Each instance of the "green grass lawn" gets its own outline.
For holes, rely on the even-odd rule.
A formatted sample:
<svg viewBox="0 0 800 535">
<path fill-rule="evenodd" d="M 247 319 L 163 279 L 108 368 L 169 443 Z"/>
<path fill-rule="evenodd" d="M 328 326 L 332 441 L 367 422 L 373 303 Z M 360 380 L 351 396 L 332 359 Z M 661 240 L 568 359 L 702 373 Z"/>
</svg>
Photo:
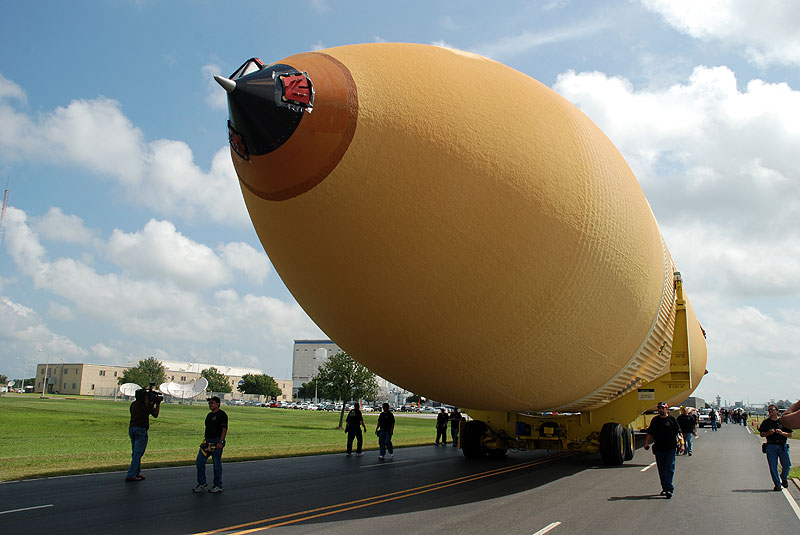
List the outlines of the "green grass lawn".
<svg viewBox="0 0 800 535">
<path fill-rule="evenodd" d="M 126 470 L 130 461 L 130 440 L 127 433 L 129 420 L 129 403 L 71 397 L 40 399 L 37 395 L 0 397 L 0 480 L 103 471 Z M 338 428 L 339 413 L 231 406 L 223 406 L 229 417 L 230 428 L 226 440 L 225 461 L 242 460 L 336 452 L 344 452 L 346 445 L 346 435 Z M 143 468 L 193 464 L 204 432 L 204 419 L 209 410 L 205 402 L 192 405 L 163 404 L 158 419 L 151 418 L 147 450 L 143 459 Z M 397 420 L 393 442 L 396 447 L 432 443 L 435 436 L 434 420 L 401 415 Z M 364 449 L 378 449 L 374 432 L 378 413 L 363 413 L 368 430 L 364 437 Z"/>
</svg>

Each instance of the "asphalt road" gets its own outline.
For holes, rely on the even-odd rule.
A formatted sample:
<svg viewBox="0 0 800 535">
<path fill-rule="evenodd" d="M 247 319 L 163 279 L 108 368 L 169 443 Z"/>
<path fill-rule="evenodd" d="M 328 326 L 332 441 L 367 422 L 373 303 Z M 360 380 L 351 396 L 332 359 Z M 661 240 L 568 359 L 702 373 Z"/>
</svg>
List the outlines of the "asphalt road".
<svg viewBox="0 0 800 535">
<path fill-rule="evenodd" d="M 0 525 L 5 533 L 118 533 L 151 532 L 165 535 L 199 533 L 252 533 L 256 532 L 342 534 L 440 533 L 481 534 L 488 532 L 530 535 L 596 533 L 651 535 L 698 532 L 733 533 L 800 533 L 800 490 L 791 484 L 789 490 L 774 493 L 759 439 L 741 426 L 727 425 L 717 432 L 700 429 L 693 457 L 679 457 L 675 481 L 676 493 L 671 501 L 661 497 L 653 455 L 640 449 L 633 460 L 620 467 L 601 467 L 598 455 L 568 455 L 538 451 L 511 454 L 500 460 L 466 461 L 456 448 L 431 446 L 397 449 L 393 460 L 379 461 L 373 450 L 360 457 L 329 455 L 224 464 L 224 493 L 191 493 L 195 481 L 194 466 L 145 470 L 146 481 L 126 484 L 123 472 L 61 477 L 0 484 Z"/>
</svg>

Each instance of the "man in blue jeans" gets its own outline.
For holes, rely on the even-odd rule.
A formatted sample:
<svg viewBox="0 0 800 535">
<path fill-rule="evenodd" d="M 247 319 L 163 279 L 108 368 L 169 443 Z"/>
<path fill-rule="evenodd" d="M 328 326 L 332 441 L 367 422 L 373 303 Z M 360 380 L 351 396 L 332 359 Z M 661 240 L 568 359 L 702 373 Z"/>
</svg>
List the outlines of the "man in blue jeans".
<svg viewBox="0 0 800 535">
<path fill-rule="evenodd" d="M 157 400 L 153 403 L 147 391 L 140 389 L 135 392 L 135 398 L 129 408 L 131 417 L 129 427 L 129 436 L 131 440 L 132 450 L 132 459 L 125 480 L 130 482 L 134 482 L 143 480 L 146 478 L 140 473 L 141 459 L 145 452 L 148 441 L 149 418 L 151 415 L 155 418 L 159 416 L 160 404 Z"/>
<path fill-rule="evenodd" d="M 207 489 L 206 474 L 206 466 L 207 457 L 211 455 L 213 466 L 213 487 L 207 491 L 213 493 L 222 493 L 222 469 L 221 458 L 228 427 L 228 418 L 226 413 L 220 409 L 220 398 L 216 396 L 207 399 L 210 411 L 205 420 L 205 440 L 196 458 L 197 480 L 197 486 L 193 488 L 193 492 L 198 493 Z"/>
<path fill-rule="evenodd" d="M 653 418 L 648 428 L 644 447 L 645 451 L 649 449 L 651 442 L 654 442 L 653 448 L 662 489 L 661 495 L 670 500 L 674 491 L 673 480 L 675 468 L 676 451 L 678 447 L 677 437 L 680 432 L 680 428 L 676 419 L 668 413 L 668 404 L 662 401 L 657 404 L 658 415 Z"/>
<path fill-rule="evenodd" d="M 765 451 L 770 472 L 774 486 L 773 490 L 778 491 L 788 487 L 788 476 L 791 466 L 787 438 L 792 436 L 792 430 L 784 426 L 781 420 L 779 411 L 777 405 L 771 404 L 768 407 L 769 417 L 762 422 L 759 427 L 760 436 L 766 438 L 766 444 Z M 782 469 L 779 475 L 777 467 L 778 460 L 780 460 Z"/>
</svg>

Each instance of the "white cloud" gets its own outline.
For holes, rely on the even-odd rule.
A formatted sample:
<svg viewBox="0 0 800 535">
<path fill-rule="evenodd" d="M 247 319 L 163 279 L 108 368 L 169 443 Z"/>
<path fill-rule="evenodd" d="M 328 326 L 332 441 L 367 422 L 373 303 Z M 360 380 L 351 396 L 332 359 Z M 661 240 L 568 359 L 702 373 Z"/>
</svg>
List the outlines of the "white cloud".
<svg viewBox="0 0 800 535">
<path fill-rule="evenodd" d="M 607 26 L 604 22 L 595 21 L 582 24 L 552 29 L 536 32 L 524 32 L 487 43 L 479 44 L 470 50 L 493 59 L 500 59 L 520 54 L 542 46 L 554 44 L 566 41 L 572 41 L 585 38 L 602 30 Z"/>
<path fill-rule="evenodd" d="M 231 281 L 231 273 L 219 257 L 208 247 L 189 239 L 179 232 L 171 222 L 151 219 L 140 232 L 126 233 L 118 229 L 114 230 L 106 248 L 108 258 L 131 274 L 144 278 L 171 280 L 176 286 L 196 289 L 216 287 Z"/>
<path fill-rule="evenodd" d="M 206 96 L 205 101 L 212 110 L 227 110 L 227 93 L 213 78 L 214 75 L 228 76 L 228 73 L 223 73 L 220 66 L 215 64 L 209 64 L 203 66 L 201 70 L 203 78 L 205 81 L 208 92 Z"/>
<path fill-rule="evenodd" d="M 88 322 L 123 340 L 112 343 L 98 341 L 90 349 L 91 358 L 120 363 L 137 360 L 143 354 L 152 354 L 168 360 L 185 360 L 189 353 L 207 354 L 209 343 L 227 347 L 225 354 L 237 356 L 253 367 L 263 367 L 265 362 L 278 362 L 273 352 L 294 338 L 324 336 L 297 304 L 269 297 L 248 294 L 240 297 L 234 290 L 222 289 L 207 297 L 197 291 L 228 280 L 232 269 L 242 272 L 251 280 L 263 281 L 270 269 L 265 255 L 246 244 L 236 242 L 219 246 L 219 256 L 206 246 L 186 238 L 169 222 L 151 220 L 142 231 L 133 233 L 114 232 L 106 248 L 108 255 L 125 268 L 125 273 L 98 273 L 93 267 L 73 258 L 48 259 L 46 251 L 28 224 L 25 212 L 10 206 L 7 214 L 8 252 L 23 276 L 30 278 L 36 291 L 59 297 L 59 304 L 51 299 L 51 311 L 54 317 Z M 55 355 L 86 355 L 86 351 L 47 330 L 29 309 L 6 303 L 6 314 L 18 319 L 3 321 L 1 332 L 5 327 L 17 337 L 43 344 Z M 26 318 L 32 329 L 20 328 L 20 318 Z"/>
<path fill-rule="evenodd" d="M 75 315 L 71 308 L 60 303 L 52 301 L 49 304 L 49 315 L 54 318 L 60 321 L 70 321 L 75 319 Z"/>
<path fill-rule="evenodd" d="M 0 337 L 3 341 L 5 354 L 16 354 L 21 356 L 22 361 L 15 364 L 17 368 L 29 366 L 39 358 L 34 352 L 36 348 L 64 358 L 80 358 L 86 355 L 86 351 L 81 348 L 71 340 L 52 332 L 33 309 L 13 301 L 5 296 L 0 296 Z M 18 373 L 29 373 L 24 369 L 20 369 Z"/>
<path fill-rule="evenodd" d="M 643 5 L 648 9 L 661 15 L 666 22 L 685 34 L 706 41 L 717 40 L 746 48 L 745 52 L 754 63 L 764 66 L 774 63 L 800 65 L 800 4 L 794 0 L 774 0 L 767 2 L 754 2 L 750 0 L 709 0 L 705 1 L 685 0 L 642 0 Z"/>
<path fill-rule="evenodd" d="M 322 14 L 328 13 L 332 11 L 332 8 L 327 0 L 311 0 L 311 6 L 317 13 Z"/>
<path fill-rule="evenodd" d="M 209 172 L 202 171 L 194 162 L 192 151 L 185 142 L 170 140 L 145 141 L 142 133 L 122 112 L 119 102 L 101 97 L 93 100 L 75 100 L 65 107 L 58 107 L 51 113 L 32 118 L 20 112 L 0 97 L 0 155 L 10 161 L 48 161 L 57 165 L 73 165 L 118 182 L 126 190 L 126 198 L 133 202 L 142 203 L 162 213 L 195 220 L 202 219 L 224 224 L 246 227 L 250 224 L 227 147 L 222 148 L 214 155 Z"/>
<path fill-rule="evenodd" d="M 17 84 L 6 78 L 0 74 L 0 101 L 6 99 L 16 99 L 23 103 L 26 103 L 26 96 L 24 90 Z"/>
<path fill-rule="evenodd" d="M 233 242 L 219 246 L 219 249 L 224 260 L 229 266 L 245 274 L 251 282 L 262 284 L 269 274 L 270 270 L 270 264 L 266 255 L 263 251 L 257 250 L 243 242 Z"/>
<path fill-rule="evenodd" d="M 685 226 L 689 221 L 726 226 L 742 247 L 774 247 L 773 260 L 776 274 L 782 272 L 777 263 L 784 262 L 785 238 L 795 238 L 796 214 L 800 205 L 800 176 L 794 155 L 800 143 L 800 92 L 792 90 L 786 83 L 771 84 L 758 80 L 749 81 L 745 91 L 738 91 L 735 75 L 726 67 L 697 67 L 685 83 L 658 90 L 635 90 L 627 80 L 598 73 L 565 73 L 559 76 L 554 88 L 593 119 L 623 153 L 641 182 L 659 220 L 665 226 Z"/>
<path fill-rule="evenodd" d="M 45 215 L 39 219 L 32 220 L 31 227 L 36 233 L 46 240 L 57 241 L 64 243 L 71 243 L 88 245 L 94 242 L 96 232 L 85 227 L 82 219 L 76 215 L 70 214 L 64 214 L 59 207 L 51 207 Z"/>
</svg>

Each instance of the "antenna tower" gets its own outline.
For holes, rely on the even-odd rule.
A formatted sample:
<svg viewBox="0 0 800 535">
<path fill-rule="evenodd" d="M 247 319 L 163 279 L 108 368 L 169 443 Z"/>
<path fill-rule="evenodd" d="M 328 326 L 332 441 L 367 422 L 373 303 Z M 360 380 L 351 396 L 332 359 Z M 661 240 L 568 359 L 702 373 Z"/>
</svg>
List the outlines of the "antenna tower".
<svg viewBox="0 0 800 535">
<path fill-rule="evenodd" d="M 7 207 L 9 194 L 8 183 L 5 189 L 2 206 L 2 211 L 0 214 L 0 246 L 2 243 L 2 238 L 4 229 Z"/>
</svg>

